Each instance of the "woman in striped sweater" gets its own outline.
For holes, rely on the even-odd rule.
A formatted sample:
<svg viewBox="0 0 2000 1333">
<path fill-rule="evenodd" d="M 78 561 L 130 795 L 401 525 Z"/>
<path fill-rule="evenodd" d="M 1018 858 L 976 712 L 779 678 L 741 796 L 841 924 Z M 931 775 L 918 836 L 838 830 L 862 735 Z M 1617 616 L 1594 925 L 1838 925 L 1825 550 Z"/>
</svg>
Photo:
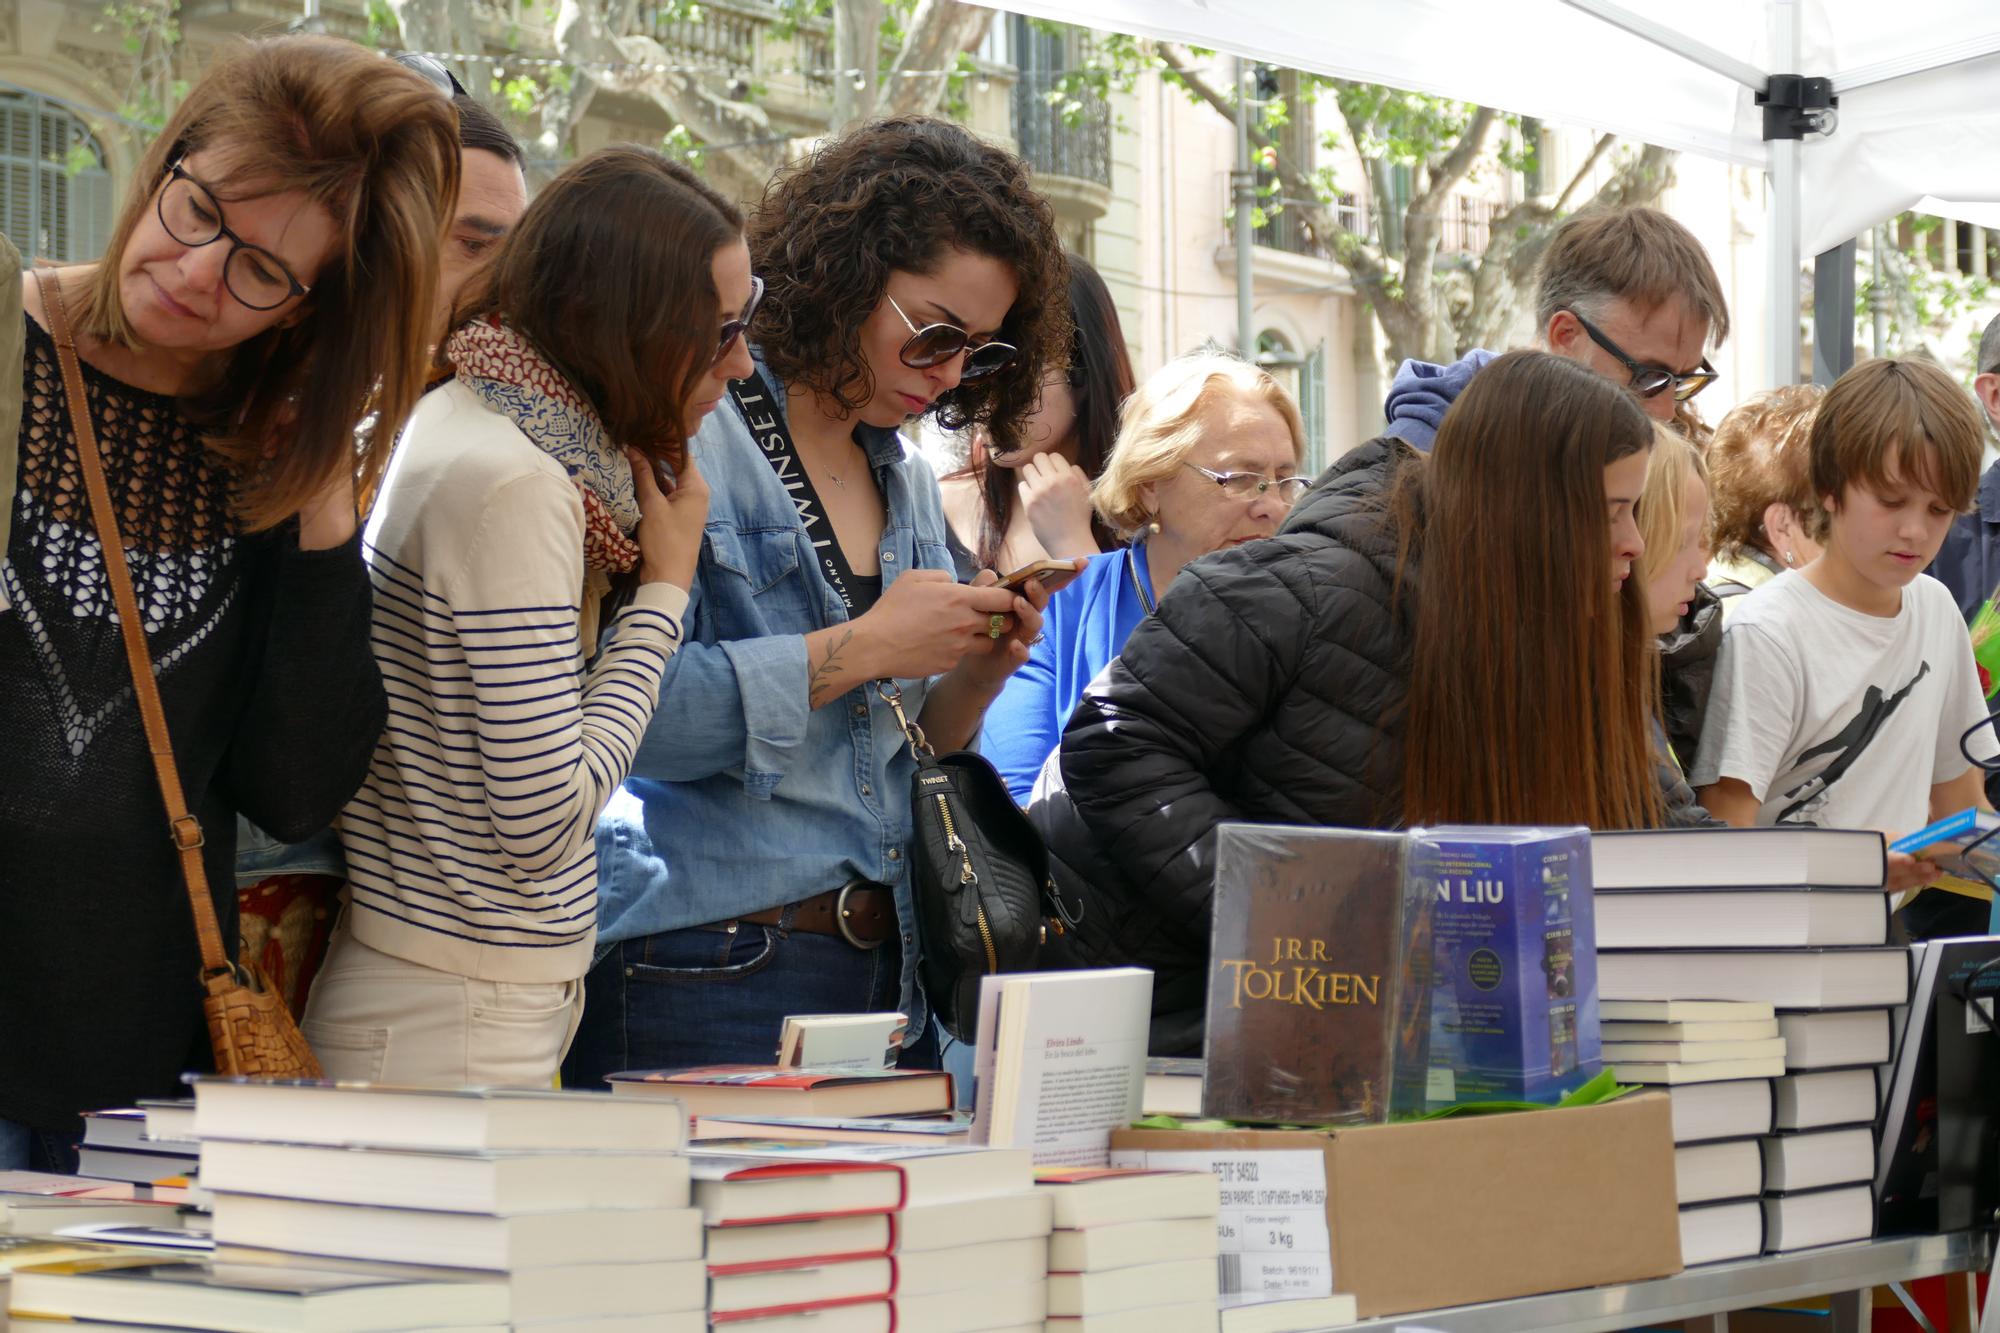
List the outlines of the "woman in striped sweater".
<svg viewBox="0 0 2000 1333">
<path fill-rule="evenodd" d="M 739 212 L 681 166 L 650 150 L 623 146 L 582 159 L 546 187 L 464 300 L 442 352 L 455 377 L 428 396 L 409 421 L 367 536 L 376 593 L 373 644 L 389 696 L 390 720 L 365 782 L 338 824 L 349 871 L 346 911 L 303 1024 L 330 1077 L 418 1084 L 547 1085 L 576 1029 L 597 921 L 594 821 L 622 780 L 656 704 L 662 672 L 680 637 L 709 497 L 687 443 L 730 379 L 751 370 L 740 335 L 756 296 Z"/>
</svg>

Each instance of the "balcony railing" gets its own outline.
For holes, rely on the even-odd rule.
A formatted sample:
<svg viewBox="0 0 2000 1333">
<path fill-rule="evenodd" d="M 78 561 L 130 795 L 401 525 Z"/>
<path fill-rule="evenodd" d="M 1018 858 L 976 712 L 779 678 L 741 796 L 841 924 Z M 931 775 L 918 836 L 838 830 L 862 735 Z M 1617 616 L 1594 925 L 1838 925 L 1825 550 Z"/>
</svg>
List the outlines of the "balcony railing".
<svg viewBox="0 0 2000 1333">
<path fill-rule="evenodd" d="M 1108 189 L 1111 183 L 1112 116 L 1109 107 L 1100 100 L 1084 102 L 1078 115 L 1067 121 L 1059 107 L 1050 105 L 1040 80 L 1025 78 L 1013 88 L 1013 124 L 1021 156 L 1035 173 L 1085 180 Z"/>
</svg>

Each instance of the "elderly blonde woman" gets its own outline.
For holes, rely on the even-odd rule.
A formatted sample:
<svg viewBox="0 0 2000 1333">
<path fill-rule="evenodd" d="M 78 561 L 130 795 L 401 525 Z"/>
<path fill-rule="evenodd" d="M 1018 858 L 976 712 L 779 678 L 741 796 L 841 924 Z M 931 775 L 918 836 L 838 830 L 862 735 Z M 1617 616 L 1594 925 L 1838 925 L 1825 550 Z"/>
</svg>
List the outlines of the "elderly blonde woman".
<svg viewBox="0 0 2000 1333">
<path fill-rule="evenodd" d="M 1200 352 L 1168 363 L 1147 379 L 1125 403 L 1110 460 L 1091 490 L 1094 508 L 1126 545 L 1090 559 L 1083 573 L 1050 600 L 1041 637 L 986 714 L 980 747 L 1005 778 L 1017 801 L 1024 803 L 1085 686 L 1120 650 L 1129 634 L 1166 593 L 1185 563 L 1210 552 L 1271 536 L 1310 483 L 1298 474 L 1305 448 L 1302 418 L 1292 399 L 1270 374 L 1233 356 Z"/>
</svg>

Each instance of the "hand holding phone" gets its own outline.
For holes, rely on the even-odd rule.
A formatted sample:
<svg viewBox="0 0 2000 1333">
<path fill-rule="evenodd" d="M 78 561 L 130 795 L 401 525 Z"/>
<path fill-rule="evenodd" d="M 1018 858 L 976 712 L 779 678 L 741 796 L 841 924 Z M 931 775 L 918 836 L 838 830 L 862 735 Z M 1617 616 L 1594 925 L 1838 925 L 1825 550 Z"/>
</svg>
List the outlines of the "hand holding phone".
<svg viewBox="0 0 2000 1333">
<path fill-rule="evenodd" d="M 1035 561 L 1009 573 L 1000 579 L 997 586 L 1017 591 L 1031 578 L 1039 579 L 1045 590 L 1052 593 L 1080 574 L 1084 562 L 1081 558 L 1068 560 L 1046 559 Z"/>
</svg>

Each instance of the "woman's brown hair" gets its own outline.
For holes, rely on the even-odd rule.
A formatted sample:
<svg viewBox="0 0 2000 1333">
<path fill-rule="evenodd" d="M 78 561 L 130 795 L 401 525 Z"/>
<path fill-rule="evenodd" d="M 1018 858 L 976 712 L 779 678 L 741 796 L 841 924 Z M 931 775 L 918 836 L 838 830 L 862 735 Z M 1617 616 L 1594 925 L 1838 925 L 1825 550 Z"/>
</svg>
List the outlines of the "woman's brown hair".
<svg viewBox="0 0 2000 1333">
<path fill-rule="evenodd" d="M 652 149 L 624 144 L 599 150 L 568 166 L 544 187 L 490 260 L 473 278 L 452 319 L 454 329 L 473 319 L 494 319 L 523 336 L 592 403 L 611 439 L 678 468 L 685 457 L 685 407 L 713 365 L 721 322 L 712 264 L 717 251 L 742 237 L 741 212 L 681 164 Z"/>
<path fill-rule="evenodd" d="M 455 206 L 461 161 L 456 112 L 447 96 L 420 76 L 344 39 L 299 35 L 236 44 L 217 55 L 144 156 L 94 278 L 75 294 L 75 323 L 88 336 L 129 347 L 139 343 L 119 299 L 119 261 L 174 163 L 193 152 L 220 153 L 226 173 L 205 181 L 221 202 L 298 191 L 332 215 L 339 238 L 294 316 L 219 356 L 212 375 L 184 401 L 213 451 L 228 461 L 237 479 L 239 516 L 249 530 L 270 529 L 299 511 L 344 469 L 356 470 L 363 487 L 373 482 L 387 456 L 393 431 L 371 430 L 357 459 L 356 429 L 372 411 L 380 422 L 398 423 L 423 389 L 441 238 Z"/>
<path fill-rule="evenodd" d="M 875 388 L 859 342 L 863 324 L 881 303 L 892 271 L 926 273 L 954 247 L 996 259 L 1014 268 L 1019 292 L 996 337 L 1021 349 L 1008 367 L 940 395 L 935 411 L 946 431 L 983 421 L 1001 451 L 1015 446 L 1022 421 L 1034 409 L 1045 367 L 1065 364 L 1071 335 L 1065 256 L 1052 211 L 1020 159 L 948 121 L 913 116 L 871 123 L 827 144 L 775 175 L 750 221 L 748 238 L 754 267 L 768 284 L 751 332 L 778 383 L 805 387 L 851 410 L 870 399 Z"/>
<path fill-rule="evenodd" d="M 1389 500 L 1397 535 L 1396 589 L 1413 623 L 1402 814 L 1407 823 L 1582 824 L 1601 829 L 1658 826 L 1663 815 L 1649 705 L 1657 672 L 1641 581 L 1632 576 L 1614 590 L 1604 469 L 1653 445 L 1653 424 L 1628 393 L 1576 363 L 1537 351 L 1506 353 L 1481 370 L 1445 415 L 1428 460 L 1406 462 Z"/>
</svg>

